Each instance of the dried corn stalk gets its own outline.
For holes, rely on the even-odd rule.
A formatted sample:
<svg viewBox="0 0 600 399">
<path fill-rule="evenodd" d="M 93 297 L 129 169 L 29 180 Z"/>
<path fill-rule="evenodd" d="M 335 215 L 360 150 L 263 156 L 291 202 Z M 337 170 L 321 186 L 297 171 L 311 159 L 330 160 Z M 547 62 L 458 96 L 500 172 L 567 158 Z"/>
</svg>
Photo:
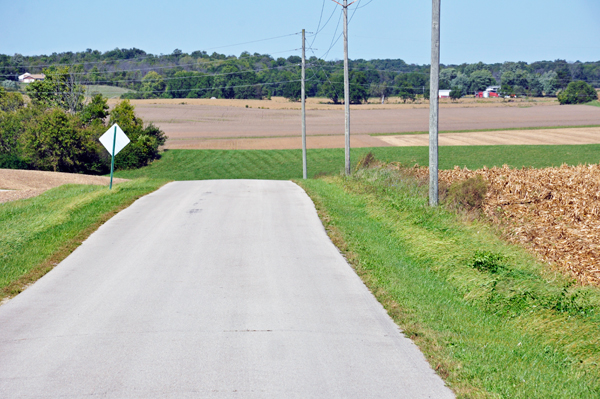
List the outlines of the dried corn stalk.
<svg viewBox="0 0 600 399">
<path fill-rule="evenodd" d="M 558 168 L 534 169 L 511 169 L 506 166 L 499 168 L 475 170 L 461 169 L 448 170 L 439 172 L 440 181 L 448 184 L 480 175 L 490 183 L 483 209 L 486 215 L 496 223 L 507 226 L 507 235 L 511 241 L 526 244 L 545 260 L 557 266 L 560 270 L 573 276 L 585 284 L 600 285 L 600 165 L 572 166 L 564 165 Z M 427 169 L 421 169 L 418 174 L 424 177 L 428 174 Z"/>
</svg>

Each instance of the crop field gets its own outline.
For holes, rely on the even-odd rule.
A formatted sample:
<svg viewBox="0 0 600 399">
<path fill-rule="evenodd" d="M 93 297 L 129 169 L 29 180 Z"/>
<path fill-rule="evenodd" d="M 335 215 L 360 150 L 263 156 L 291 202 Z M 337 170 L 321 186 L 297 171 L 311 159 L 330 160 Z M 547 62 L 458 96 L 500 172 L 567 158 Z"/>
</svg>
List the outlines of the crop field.
<svg viewBox="0 0 600 399">
<path fill-rule="evenodd" d="M 283 102 L 279 100 L 216 100 L 195 99 L 157 100 L 133 100 L 137 114 L 147 122 L 151 122 L 162 128 L 169 137 L 165 148 L 176 149 L 286 149 L 301 148 L 299 103 Z M 585 105 L 559 106 L 554 103 L 534 102 L 504 103 L 494 101 L 478 103 L 443 104 L 440 113 L 440 131 L 479 130 L 566 126 L 595 126 L 600 124 L 600 108 Z M 427 104 L 364 104 L 352 106 L 351 121 L 351 132 L 358 146 L 371 147 L 392 145 L 379 138 L 370 135 L 428 131 L 429 112 Z M 342 106 L 316 103 L 309 104 L 307 115 L 307 134 L 312 148 L 337 148 L 343 143 L 344 127 L 344 112 Z"/>
<path fill-rule="evenodd" d="M 530 248 L 544 260 L 562 272 L 570 275 L 584 284 L 592 284 L 600 286 L 600 205 L 600 164 L 536 169 L 511 169 L 507 167 L 475 170 L 456 168 L 452 170 L 440 171 L 440 180 L 448 185 L 479 175 L 490 184 L 483 206 L 484 213 L 496 224 L 503 226 L 507 237 L 512 241 Z M 421 168 L 420 173 L 424 176 L 428 176 L 428 170 Z"/>
</svg>

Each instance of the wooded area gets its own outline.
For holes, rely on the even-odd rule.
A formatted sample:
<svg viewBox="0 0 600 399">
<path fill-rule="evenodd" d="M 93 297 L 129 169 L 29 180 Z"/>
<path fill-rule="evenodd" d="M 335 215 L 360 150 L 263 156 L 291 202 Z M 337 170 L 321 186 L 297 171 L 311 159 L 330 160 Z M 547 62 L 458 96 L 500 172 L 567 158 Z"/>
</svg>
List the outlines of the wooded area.
<svg viewBox="0 0 600 399">
<path fill-rule="evenodd" d="M 26 72 L 37 73 L 68 66 L 68 73 L 76 78 L 77 83 L 85 85 L 109 85 L 135 90 L 125 95 L 129 98 L 268 98 L 272 96 L 283 96 L 294 100 L 300 97 L 300 57 L 293 55 L 286 58 L 275 58 L 266 54 L 244 52 L 239 56 L 197 51 L 188 54 L 178 50 L 168 55 L 155 55 L 134 49 L 117 49 L 105 52 L 89 49 L 83 52 L 68 52 L 46 56 L 0 55 L 0 80 L 7 90 L 17 89 L 18 76 Z M 583 81 L 600 88 L 600 61 L 567 63 L 563 60 L 530 63 L 518 62 L 442 65 L 440 89 L 454 89 L 464 95 L 495 85 L 502 85 L 505 95 L 554 96 L 572 81 Z M 350 60 L 352 102 L 362 102 L 368 97 L 400 96 L 406 101 L 414 100 L 416 96 L 429 96 L 429 65 L 409 64 L 400 59 L 370 60 Z M 327 97 L 338 103 L 343 96 L 343 61 L 326 61 L 313 56 L 307 60 L 307 95 Z"/>
</svg>

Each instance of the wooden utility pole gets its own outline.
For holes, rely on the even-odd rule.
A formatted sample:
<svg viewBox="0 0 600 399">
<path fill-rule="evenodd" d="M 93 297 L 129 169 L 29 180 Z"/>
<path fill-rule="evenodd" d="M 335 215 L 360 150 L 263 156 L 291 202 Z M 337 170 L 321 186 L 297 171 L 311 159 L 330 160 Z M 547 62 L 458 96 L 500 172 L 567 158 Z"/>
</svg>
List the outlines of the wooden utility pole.
<svg viewBox="0 0 600 399">
<path fill-rule="evenodd" d="M 349 80 L 348 42 L 348 4 L 347 0 L 344 0 L 343 11 L 344 9 L 344 86 L 345 108 L 345 171 L 346 175 L 351 175 L 350 140 L 350 103 Z"/>
<path fill-rule="evenodd" d="M 302 114 L 302 146 L 303 168 L 303 179 L 307 179 L 307 157 L 306 134 L 306 108 L 305 104 L 306 100 L 305 84 L 306 76 L 306 63 L 305 46 L 306 42 L 305 37 L 305 28 L 302 31 L 302 65 L 301 88 Z"/>
<path fill-rule="evenodd" d="M 341 4 L 335 0 L 331 0 L 343 7 L 344 17 L 344 75 L 345 121 L 345 171 L 346 175 L 351 175 L 350 140 L 350 101 L 349 78 L 348 44 L 348 7 L 354 3 L 354 1 L 348 4 L 348 0 L 344 0 L 343 4 Z"/>
<path fill-rule="evenodd" d="M 429 173 L 430 177 L 429 188 L 429 202 L 430 206 L 438 206 L 439 202 L 438 175 L 438 139 L 439 117 L 439 79 L 440 57 L 440 18 L 441 0 L 432 0 L 432 54 L 430 86 L 430 112 L 429 135 Z"/>
</svg>

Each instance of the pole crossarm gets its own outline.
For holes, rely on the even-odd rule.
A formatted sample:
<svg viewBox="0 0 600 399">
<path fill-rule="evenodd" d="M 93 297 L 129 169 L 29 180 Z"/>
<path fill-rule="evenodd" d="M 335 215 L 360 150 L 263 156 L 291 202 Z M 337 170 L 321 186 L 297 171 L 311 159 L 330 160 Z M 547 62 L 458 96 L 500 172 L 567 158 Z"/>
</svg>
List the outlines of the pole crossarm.
<svg viewBox="0 0 600 399">
<path fill-rule="evenodd" d="M 335 0 L 332 0 L 332 1 L 345 8 L 346 8 L 355 3 L 356 1 L 356 0 L 346 5 L 344 5 Z"/>
</svg>

